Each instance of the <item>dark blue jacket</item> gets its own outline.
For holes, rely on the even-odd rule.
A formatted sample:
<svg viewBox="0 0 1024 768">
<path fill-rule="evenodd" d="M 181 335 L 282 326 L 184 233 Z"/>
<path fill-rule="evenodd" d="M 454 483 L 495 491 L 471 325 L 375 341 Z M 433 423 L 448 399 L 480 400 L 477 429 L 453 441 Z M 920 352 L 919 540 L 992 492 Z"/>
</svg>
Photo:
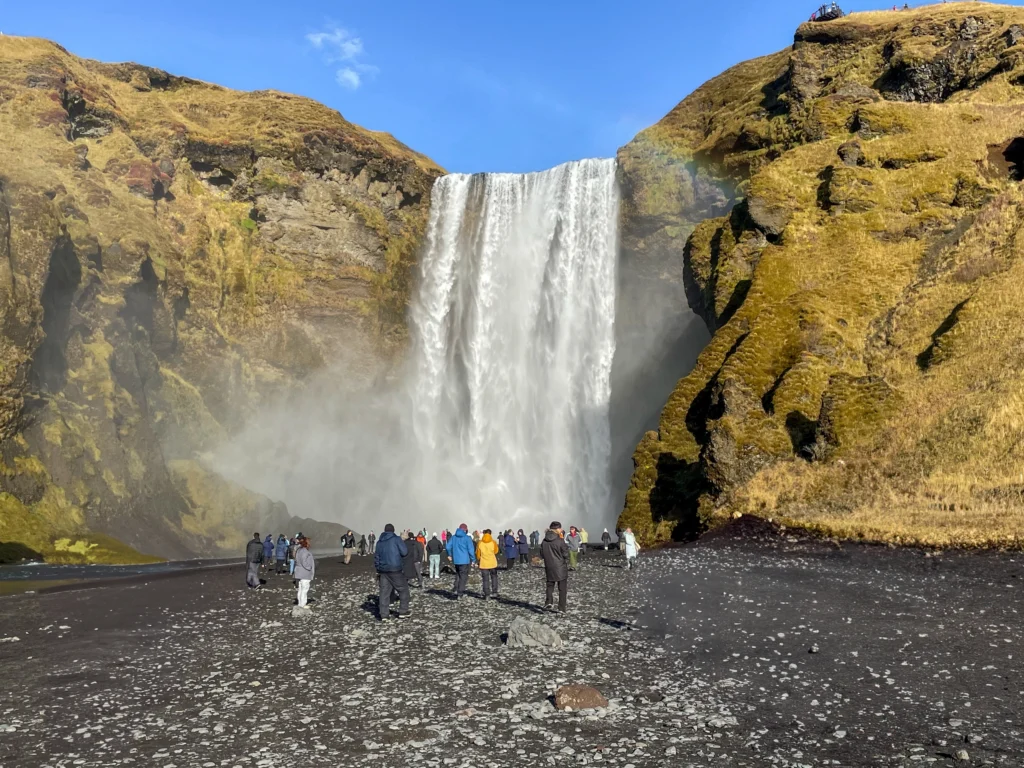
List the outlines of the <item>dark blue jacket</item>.
<svg viewBox="0 0 1024 768">
<path fill-rule="evenodd" d="M 376 545 L 374 559 L 375 569 L 380 573 L 388 573 L 401 572 L 403 568 L 403 558 L 408 555 L 408 549 L 406 544 L 395 532 L 385 531 L 380 537 Z"/>
<path fill-rule="evenodd" d="M 288 547 L 288 541 L 282 536 L 280 536 L 276 544 L 275 557 L 278 560 L 282 560 L 286 558 Z"/>
<path fill-rule="evenodd" d="M 476 562 L 475 544 L 470 536 L 462 528 L 458 528 L 446 544 L 446 550 L 454 565 L 466 565 Z"/>
<path fill-rule="evenodd" d="M 274 550 L 274 543 L 271 535 L 268 535 L 264 541 L 263 544 L 264 555 L 265 559 L 269 559 L 272 557 Z"/>
<path fill-rule="evenodd" d="M 523 533 L 519 535 L 518 544 L 519 553 L 523 555 L 529 554 L 529 543 L 527 535 Z"/>
<path fill-rule="evenodd" d="M 516 559 L 518 552 L 518 547 L 516 539 L 513 534 L 507 534 L 504 539 L 505 558 L 511 560 Z"/>
</svg>

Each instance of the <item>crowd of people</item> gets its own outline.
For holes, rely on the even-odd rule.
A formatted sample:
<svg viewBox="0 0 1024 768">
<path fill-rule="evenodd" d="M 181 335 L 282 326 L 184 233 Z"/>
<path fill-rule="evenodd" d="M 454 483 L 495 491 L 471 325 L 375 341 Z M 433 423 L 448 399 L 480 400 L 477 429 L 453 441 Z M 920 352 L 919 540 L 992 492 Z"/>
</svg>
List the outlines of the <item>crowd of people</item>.
<svg viewBox="0 0 1024 768">
<path fill-rule="evenodd" d="M 572 526 L 566 532 L 559 521 L 552 521 L 544 533 L 507 529 L 496 534 L 490 528 L 470 532 L 465 523 L 453 531 L 443 530 L 428 537 L 426 529 L 396 533 L 394 525 L 388 524 L 378 539 L 373 531 L 357 540 L 353 531 L 341 535 L 343 562 L 350 565 L 353 555 L 373 556 L 378 583 L 379 619 L 390 619 L 392 603 L 398 601 L 397 618 L 410 616 L 410 586 L 424 587 L 424 566 L 427 580 L 437 581 L 443 571 L 452 574 L 454 599 L 459 600 L 466 596 L 470 573 L 474 568 L 481 573 L 483 601 L 498 598 L 500 590 L 499 572 L 531 565 L 531 551 L 537 551 L 534 562 L 545 569 L 545 609 L 565 613 L 567 604 L 569 572 L 576 570 L 589 545 L 589 535 L 584 528 Z M 310 540 L 300 532 L 290 539 L 280 533 L 276 541 L 268 534 L 264 540 L 256 532 L 246 549 L 247 587 L 261 589 L 260 569 L 291 575 L 296 587 L 296 605 L 306 606 L 309 589 L 315 573 L 315 561 L 310 550 Z M 617 545 L 625 557 L 627 569 L 634 568 L 640 547 L 631 528 L 617 533 Z M 601 536 L 601 547 L 606 551 L 612 547 L 612 535 L 605 529 Z"/>
</svg>

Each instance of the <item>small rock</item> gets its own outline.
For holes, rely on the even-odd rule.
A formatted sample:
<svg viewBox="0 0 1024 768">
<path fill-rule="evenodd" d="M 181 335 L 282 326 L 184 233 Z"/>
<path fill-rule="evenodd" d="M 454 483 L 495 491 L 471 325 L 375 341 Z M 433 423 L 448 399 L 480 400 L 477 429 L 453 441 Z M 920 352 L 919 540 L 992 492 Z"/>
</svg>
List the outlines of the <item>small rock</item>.
<svg viewBox="0 0 1024 768">
<path fill-rule="evenodd" d="M 819 653 L 820 649 L 818 645 L 816 644 L 812 644 L 808 650 L 808 653 L 813 654 Z"/>
<path fill-rule="evenodd" d="M 312 616 L 312 609 L 308 606 L 297 606 L 297 605 L 292 608 L 291 614 L 292 618 L 308 618 Z"/>
<path fill-rule="evenodd" d="M 966 762 L 970 760 L 969 754 L 966 750 L 960 749 L 962 750 L 957 750 L 954 754 L 954 760 L 961 762 Z"/>
<path fill-rule="evenodd" d="M 609 702 L 598 690 L 592 687 L 583 685 L 566 685 L 558 689 L 555 694 L 555 707 L 559 710 L 574 710 L 603 708 L 608 706 Z"/>
</svg>

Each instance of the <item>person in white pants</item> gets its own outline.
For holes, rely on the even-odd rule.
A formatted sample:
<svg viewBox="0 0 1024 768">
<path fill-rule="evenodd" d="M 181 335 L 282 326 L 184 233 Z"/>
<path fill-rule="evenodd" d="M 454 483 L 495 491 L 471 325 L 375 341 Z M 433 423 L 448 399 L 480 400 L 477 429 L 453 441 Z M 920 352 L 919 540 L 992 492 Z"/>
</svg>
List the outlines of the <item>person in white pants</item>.
<svg viewBox="0 0 1024 768">
<path fill-rule="evenodd" d="M 304 537 L 299 539 L 293 576 L 296 580 L 297 586 L 297 605 L 301 607 L 306 606 L 309 588 L 315 572 L 315 561 L 309 548 L 310 542 L 308 538 Z"/>
</svg>

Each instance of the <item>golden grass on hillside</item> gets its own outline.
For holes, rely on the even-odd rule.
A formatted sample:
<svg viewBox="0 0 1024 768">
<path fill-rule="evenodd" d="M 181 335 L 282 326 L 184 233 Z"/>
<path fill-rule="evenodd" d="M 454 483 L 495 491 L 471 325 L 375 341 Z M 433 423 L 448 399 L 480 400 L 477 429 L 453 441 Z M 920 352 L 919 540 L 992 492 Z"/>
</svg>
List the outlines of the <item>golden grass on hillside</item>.
<svg viewBox="0 0 1024 768">
<path fill-rule="evenodd" d="M 662 141 L 672 154 L 713 161 L 715 173 L 737 173 L 736 188 L 763 211 L 782 214 L 783 232 L 753 252 L 742 238 L 755 227 L 740 214 L 700 224 L 690 242 L 691 272 L 718 316 L 740 279 L 750 280 L 741 301 L 672 395 L 662 414 L 658 434 L 646 437 L 635 453 L 636 469 L 620 524 L 630 525 L 649 541 L 665 537 L 680 515 L 699 515 L 704 522 L 742 512 L 767 515 L 837 534 L 904 543 L 1015 546 L 1024 533 L 1024 422 L 1020 376 L 1024 358 L 1024 250 L 1021 188 L 998 155 L 1024 126 L 1024 91 L 1018 58 L 994 55 L 1007 46 L 1007 26 L 1024 23 L 1024 9 L 980 3 L 956 3 L 906 11 L 862 13 L 800 30 L 820 41 L 742 65 L 711 80 L 620 154 L 640 159 L 626 171 L 646 172 L 642 162 L 658 163 L 651 142 Z M 955 39 L 969 14 L 981 20 L 975 37 L 983 54 L 977 79 L 941 103 L 887 102 L 875 91 L 889 62 L 928 62 Z M 841 144 L 857 141 L 862 160 L 848 165 L 838 155 Z M 642 205 L 628 216 L 665 217 L 665 211 Z"/>
</svg>

